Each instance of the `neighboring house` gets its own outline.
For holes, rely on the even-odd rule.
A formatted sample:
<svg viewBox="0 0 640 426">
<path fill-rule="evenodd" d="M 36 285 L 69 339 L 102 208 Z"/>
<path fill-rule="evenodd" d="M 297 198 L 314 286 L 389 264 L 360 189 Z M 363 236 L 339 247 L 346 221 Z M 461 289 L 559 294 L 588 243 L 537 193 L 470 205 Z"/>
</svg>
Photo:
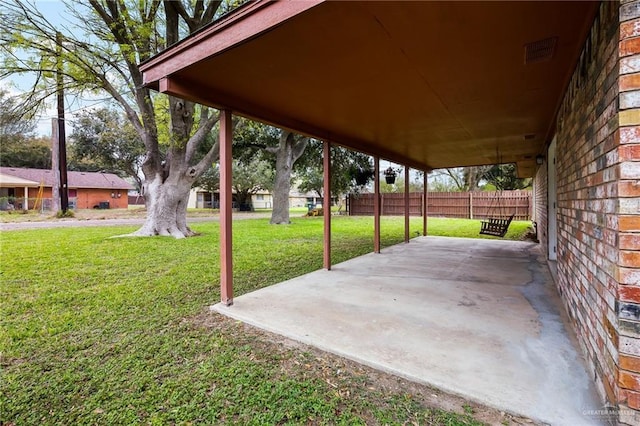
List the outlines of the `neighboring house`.
<svg viewBox="0 0 640 426">
<path fill-rule="evenodd" d="M 214 193 L 207 191 L 202 188 L 198 187 L 192 187 L 190 191 L 187 206 L 189 208 L 216 208 L 219 204 L 219 193 Z"/>
<path fill-rule="evenodd" d="M 271 209 L 273 206 L 273 199 L 272 194 L 268 191 L 258 191 L 258 193 L 252 195 L 252 202 L 253 208 L 267 209 Z"/>
<path fill-rule="evenodd" d="M 37 207 L 47 209 L 51 208 L 52 189 L 55 184 L 55 176 L 53 171 L 49 169 L 39 169 L 0 167 L 0 210 L 12 209 L 21 210 L 33 209 L 37 202 Z M 128 208 L 128 191 L 133 188 L 128 182 L 116 175 L 109 173 L 79 172 L 69 171 L 67 176 L 69 203 L 71 208 L 80 209 L 103 208 Z"/>
<path fill-rule="evenodd" d="M 290 207 L 309 207 L 309 205 L 316 207 L 322 205 L 322 197 L 318 196 L 315 192 L 302 192 L 294 187 L 290 193 Z"/>
<path fill-rule="evenodd" d="M 210 192 L 198 187 L 191 188 L 188 204 L 188 208 L 218 208 L 220 199 L 219 192 Z M 290 193 L 290 207 L 306 207 L 310 204 L 317 205 L 322 205 L 322 198 L 313 193 L 302 193 L 294 188 Z M 269 209 L 273 208 L 273 195 L 268 191 L 262 190 L 252 196 L 252 204 L 254 209 Z"/>
<path fill-rule="evenodd" d="M 193 187 L 190 192 L 187 208 L 219 208 L 220 196 L 219 192 L 211 192 L 199 187 Z M 252 202 L 253 208 L 267 209 L 272 208 L 272 196 L 270 192 L 265 190 L 262 190 L 252 195 Z M 234 204 L 235 202 L 235 195 L 234 197 Z"/>
<path fill-rule="evenodd" d="M 128 192 L 128 206 L 131 207 L 133 206 L 138 207 L 145 207 L 145 200 L 144 196 L 140 194 L 140 192 L 136 189 L 130 189 Z"/>
</svg>

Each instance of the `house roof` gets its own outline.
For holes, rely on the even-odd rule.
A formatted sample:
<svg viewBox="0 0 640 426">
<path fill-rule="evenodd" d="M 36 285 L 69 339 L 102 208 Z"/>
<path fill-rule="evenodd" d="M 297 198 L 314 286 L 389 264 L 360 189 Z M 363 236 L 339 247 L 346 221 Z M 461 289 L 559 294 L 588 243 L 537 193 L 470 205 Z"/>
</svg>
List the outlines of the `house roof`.
<svg viewBox="0 0 640 426">
<path fill-rule="evenodd" d="M 555 117 L 600 3 L 591 1 L 454 2 L 450 1 L 335 1 L 313 0 L 285 2 L 258 0 L 242 6 L 235 12 L 141 64 L 145 84 L 159 91 L 237 113 L 421 169 L 515 162 L 521 177 L 533 175 L 536 155 L 542 153 L 554 132 Z"/>
<path fill-rule="evenodd" d="M 15 176 L 4 174 L 0 171 L 0 187 L 36 187 L 40 184 L 31 180 L 25 179 Z"/>
<path fill-rule="evenodd" d="M 55 184 L 53 171 L 49 169 L 15 168 L 4 167 L 0 167 L 0 185 L 4 187 L 13 186 L 39 186 L 42 182 L 45 187 L 51 187 Z M 68 188 L 114 189 L 128 190 L 134 188 L 128 182 L 116 175 L 111 173 L 83 172 L 67 171 Z"/>
</svg>

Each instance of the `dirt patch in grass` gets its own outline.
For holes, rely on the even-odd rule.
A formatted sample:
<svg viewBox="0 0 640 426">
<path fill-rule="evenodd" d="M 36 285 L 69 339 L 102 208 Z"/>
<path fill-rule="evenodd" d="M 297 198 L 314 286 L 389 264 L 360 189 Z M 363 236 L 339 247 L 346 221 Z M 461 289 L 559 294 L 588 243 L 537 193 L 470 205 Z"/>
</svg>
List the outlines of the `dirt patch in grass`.
<svg viewBox="0 0 640 426">
<path fill-rule="evenodd" d="M 235 339 L 239 345 L 249 345 L 256 359 L 267 358 L 279 362 L 281 373 L 295 379 L 305 380 L 314 379 L 321 380 L 334 389 L 335 395 L 350 406 L 365 400 L 371 411 L 359 413 L 367 424 L 380 424 L 380 417 L 385 418 L 385 412 L 412 411 L 408 416 L 415 419 L 412 424 L 460 424 L 523 425 L 537 424 L 530 419 L 501 411 L 434 388 L 383 372 L 307 345 L 226 317 L 207 309 L 193 317 L 184 320 L 196 328 L 214 330 L 230 339 Z"/>
</svg>

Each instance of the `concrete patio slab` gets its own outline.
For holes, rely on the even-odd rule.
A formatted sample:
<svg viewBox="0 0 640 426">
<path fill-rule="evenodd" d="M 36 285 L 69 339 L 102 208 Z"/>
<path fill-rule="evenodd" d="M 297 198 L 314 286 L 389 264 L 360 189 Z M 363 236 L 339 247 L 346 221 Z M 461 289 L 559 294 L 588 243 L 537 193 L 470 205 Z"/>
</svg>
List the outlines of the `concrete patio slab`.
<svg viewBox="0 0 640 426">
<path fill-rule="evenodd" d="M 427 384 L 503 410 L 553 424 L 564 425 L 599 424 L 589 413 L 601 407 L 585 368 L 560 313 L 562 308 L 545 264 L 539 261 L 536 243 L 436 237 L 419 237 L 410 242 L 385 249 L 381 254 L 369 254 L 334 266 L 331 271 L 318 271 L 235 298 L 233 306 L 214 305 L 214 310 L 261 328 L 409 379 Z"/>
</svg>

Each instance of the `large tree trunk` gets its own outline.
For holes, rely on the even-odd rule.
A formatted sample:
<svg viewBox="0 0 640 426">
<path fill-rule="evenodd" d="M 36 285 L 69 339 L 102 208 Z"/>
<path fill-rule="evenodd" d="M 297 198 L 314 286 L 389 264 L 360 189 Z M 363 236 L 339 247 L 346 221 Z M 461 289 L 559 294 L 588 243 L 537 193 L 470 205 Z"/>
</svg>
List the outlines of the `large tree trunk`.
<svg viewBox="0 0 640 426">
<path fill-rule="evenodd" d="M 283 131 L 280 137 L 278 148 L 268 148 L 267 150 L 276 155 L 276 172 L 273 196 L 273 209 L 270 224 L 290 224 L 289 207 L 289 197 L 291 186 L 291 176 L 294 163 L 302 154 L 308 143 L 309 139 L 305 138 L 297 141 L 291 132 Z"/>
<path fill-rule="evenodd" d="M 204 173 L 219 156 L 219 145 L 217 141 L 206 156 L 196 166 L 188 166 L 180 152 L 173 152 L 169 157 L 169 165 L 161 166 L 159 170 L 153 173 L 149 171 L 145 173 L 146 179 L 143 185 L 147 215 L 145 222 L 139 230 L 130 235 L 135 236 L 171 236 L 177 238 L 183 238 L 197 235 L 187 226 L 187 206 L 191 188 L 196 179 Z"/>
<path fill-rule="evenodd" d="M 235 194 L 235 198 L 239 211 L 253 211 L 252 200 L 252 193 L 246 191 L 238 191 L 236 188 Z"/>
<path fill-rule="evenodd" d="M 145 222 L 141 228 L 132 234 L 136 236 L 171 236 L 175 238 L 183 238 L 196 235 L 187 225 L 186 217 L 189 194 L 193 181 L 189 176 L 172 176 L 163 181 L 162 176 L 159 172 L 154 178 L 145 180 L 145 202 L 147 210 L 147 216 Z"/>
<path fill-rule="evenodd" d="M 202 175 L 219 158 L 219 141 L 216 140 L 210 150 L 199 161 L 197 151 L 218 120 L 218 114 L 210 112 L 208 108 L 202 106 L 196 132 L 194 132 L 196 108 L 194 103 L 169 96 L 170 120 L 170 138 L 168 151 L 165 157 L 161 154 L 158 139 L 158 130 L 153 102 L 149 89 L 142 84 L 142 75 L 135 60 L 128 60 L 127 64 L 132 71 L 137 105 L 140 109 L 139 117 L 114 88 L 110 91 L 123 105 L 131 122 L 137 130 L 146 147 L 146 158 L 142 168 L 146 179 L 142 185 L 147 211 L 147 218 L 143 226 L 131 235 L 142 236 L 164 235 L 182 238 L 196 235 L 187 225 L 187 206 L 190 189 L 196 179 Z M 198 2 L 191 16 L 180 1 L 163 1 L 165 12 L 165 33 L 167 46 L 177 42 L 179 38 L 179 17 L 183 19 L 187 25 L 190 33 L 212 21 L 220 3 L 215 1 L 209 3 L 205 8 L 203 3 Z M 92 0 L 91 4 L 110 27 L 119 44 L 129 46 L 133 44 L 128 38 L 129 33 L 122 30 L 119 19 L 110 18 L 109 12 L 119 16 L 123 4 L 119 2 L 107 2 L 108 8 L 104 9 L 99 2 Z M 154 9 L 150 16 L 154 18 L 158 9 Z M 139 58 L 145 60 L 149 51 Z M 151 3 L 156 7 L 160 3 Z"/>
<path fill-rule="evenodd" d="M 289 210 L 290 206 L 289 200 L 289 196 L 291 185 L 291 168 L 287 159 L 287 154 L 280 149 L 277 154 L 276 163 L 276 172 L 273 196 L 273 208 L 270 223 L 273 224 L 289 224 L 290 222 Z"/>
<path fill-rule="evenodd" d="M 175 138 L 166 157 L 166 162 L 162 162 L 158 151 L 148 151 L 147 156 L 143 169 L 146 178 L 143 187 L 147 212 L 147 217 L 142 227 L 131 235 L 136 236 L 152 236 L 157 235 L 172 236 L 176 238 L 183 238 L 196 235 L 187 225 L 187 207 L 190 190 L 195 180 L 203 174 L 219 157 L 219 140 L 215 141 L 210 149 L 204 157 L 194 165 L 189 165 L 195 162 L 194 157 L 197 147 L 211 130 L 219 118 L 218 114 L 209 114 L 208 110 L 203 110 L 200 119 L 200 127 L 192 136 L 188 138 L 191 128 L 191 117 L 194 113 L 183 114 L 184 119 L 180 120 L 180 114 L 172 114 L 172 134 Z M 171 99 L 172 111 L 182 111 L 192 106 L 176 99 Z"/>
</svg>

